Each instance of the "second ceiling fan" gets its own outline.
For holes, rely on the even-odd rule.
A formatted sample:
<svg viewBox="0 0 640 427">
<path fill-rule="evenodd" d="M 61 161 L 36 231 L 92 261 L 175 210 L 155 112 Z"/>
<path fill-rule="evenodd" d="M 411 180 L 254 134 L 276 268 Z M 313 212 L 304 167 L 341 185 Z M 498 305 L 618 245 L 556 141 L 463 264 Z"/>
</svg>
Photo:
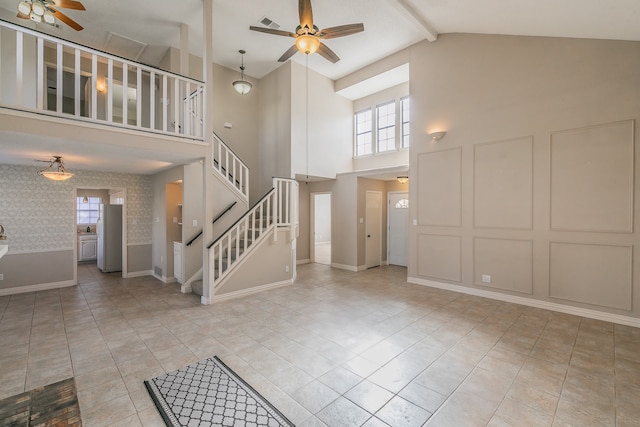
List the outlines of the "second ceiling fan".
<svg viewBox="0 0 640 427">
<path fill-rule="evenodd" d="M 295 44 L 284 53 L 277 61 L 284 62 L 299 51 L 308 55 L 316 52 L 334 64 L 340 60 L 339 56 L 323 43 L 321 40 L 341 37 L 346 36 L 364 31 L 364 27 L 362 23 L 343 25 L 320 30 L 313 22 L 312 6 L 310 0 L 299 0 L 298 4 L 300 20 L 300 25 L 296 28 L 295 32 L 291 32 L 262 27 L 250 26 L 250 30 L 281 36 L 291 37 L 296 39 Z"/>
</svg>

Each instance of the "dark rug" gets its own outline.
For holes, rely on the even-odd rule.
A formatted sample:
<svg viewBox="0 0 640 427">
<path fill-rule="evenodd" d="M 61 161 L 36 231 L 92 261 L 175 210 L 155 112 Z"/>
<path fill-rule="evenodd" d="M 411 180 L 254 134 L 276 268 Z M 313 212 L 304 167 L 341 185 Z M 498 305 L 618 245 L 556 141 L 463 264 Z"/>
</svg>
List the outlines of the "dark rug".
<svg viewBox="0 0 640 427">
<path fill-rule="evenodd" d="M 167 426 L 171 427 L 242 426 L 263 426 L 276 427 L 280 426 L 293 427 L 292 423 L 247 383 L 221 361 L 218 357 L 214 357 L 192 364 L 173 372 L 165 374 L 144 382 Z"/>
<path fill-rule="evenodd" d="M 0 400 L 0 427 L 10 426 L 15 427 L 31 427 L 40 426 L 63 427 L 77 427 L 82 426 L 75 385 L 73 377 L 59 382 L 38 388 L 7 398 Z"/>
</svg>

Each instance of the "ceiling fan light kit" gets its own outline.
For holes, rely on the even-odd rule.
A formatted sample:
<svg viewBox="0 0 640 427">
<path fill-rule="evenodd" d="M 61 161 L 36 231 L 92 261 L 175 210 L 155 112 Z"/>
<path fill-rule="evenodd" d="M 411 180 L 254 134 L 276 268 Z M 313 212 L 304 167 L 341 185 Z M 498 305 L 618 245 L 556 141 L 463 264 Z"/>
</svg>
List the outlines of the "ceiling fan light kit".
<svg viewBox="0 0 640 427">
<path fill-rule="evenodd" d="M 69 179 L 75 175 L 65 168 L 61 156 L 54 156 L 48 161 L 43 161 L 51 164 L 47 167 L 38 171 L 38 175 L 44 176 L 46 178 L 53 181 L 64 181 Z"/>
<path fill-rule="evenodd" d="M 19 2 L 17 7 L 18 13 L 17 18 L 30 20 L 37 23 L 44 23 L 55 26 L 57 17 L 61 21 L 77 31 L 81 31 L 83 27 L 75 21 L 56 8 L 65 8 L 82 11 L 86 10 L 81 2 L 74 0 L 24 0 Z"/>
<path fill-rule="evenodd" d="M 249 93 L 252 87 L 252 84 L 246 80 L 244 72 L 245 68 L 243 59 L 246 52 L 245 50 L 239 50 L 239 52 L 242 56 L 242 60 L 240 68 L 241 72 L 241 79 L 233 82 L 232 84 L 234 88 L 238 94 L 243 95 Z"/>
<path fill-rule="evenodd" d="M 330 62 L 335 63 L 341 59 L 321 40 L 326 39 L 342 37 L 358 33 L 364 31 L 364 27 L 362 23 L 350 24 L 327 28 L 321 30 L 313 24 L 313 18 L 311 0 L 299 0 L 298 4 L 300 23 L 295 32 L 290 32 L 268 27 L 250 26 L 249 30 L 280 36 L 290 37 L 295 39 L 295 44 L 284 53 L 278 60 L 280 62 L 285 62 L 294 55 L 298 51 L 304 54 L 309 55 L 317 52 Z"/>
</svg>

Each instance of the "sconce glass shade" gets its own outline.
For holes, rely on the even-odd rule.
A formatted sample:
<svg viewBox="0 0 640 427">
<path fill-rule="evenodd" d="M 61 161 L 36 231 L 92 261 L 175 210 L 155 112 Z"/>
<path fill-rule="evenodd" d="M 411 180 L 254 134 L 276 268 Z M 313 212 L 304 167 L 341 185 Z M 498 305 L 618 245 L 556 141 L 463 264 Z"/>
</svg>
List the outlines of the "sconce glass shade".
<svg viewBox="0 0 640 427">
<path fill-rule="evenodd" d="M 237 93 L 241 94 L 239 95 L 244 95 L 250 92 L 252 85 L 251 83 L 245 80 L 237 80 L 232 83 L 233 86 Z"/>
<path fill-rule="evenodd" d="M 44 14 L 43 17 L 44 20 L 46 24 L 52 25 L 55 23 L 55 19 L 52 13 L 47 10 Z"/>
<path fill-rule="evenodd" d="M 400 184 L 406 184 L 408 181 L 408 177 L 406 176 L 398 176 L 397 179 Z"/>
<path fill-rule="evenodd" d="M 320 45 L 320 40 L 315 36 L 308 34 L 304 34 L 297 37 L 295 43 L 297 48 L 300 52 L 308 55 L 312 54 L 316 52 Z"/>
<path fill-rule="evenodd" d="M 44 6 L 41 2 L 37 1 L 33 1 L 32 4 L 31 8 L 33 13 L 39 16 L 45 15 L 44 14 L 45 10 Z"/>
<path fill-rule="evenodd" d="M 436 132 L 433 132 L 428 135 L 433 139 L 431 140 L 437 141 L 441 140 L 446 134 L 448 132 L 444 131 L 440 131 Z"/>
</svg>

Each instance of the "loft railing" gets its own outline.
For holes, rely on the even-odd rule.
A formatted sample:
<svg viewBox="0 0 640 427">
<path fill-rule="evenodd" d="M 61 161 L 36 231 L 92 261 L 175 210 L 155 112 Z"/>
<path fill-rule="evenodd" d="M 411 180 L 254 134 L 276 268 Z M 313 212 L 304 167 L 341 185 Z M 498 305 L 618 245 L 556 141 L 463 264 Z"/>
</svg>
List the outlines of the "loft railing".
<svg viewBox="0 0 640 427">
<path fill-rule="evenodd" d="M 43 114 L 198 140 L 204 140 L 204 84 L 199 81 L 131 61 L 0 20 L 0 106 Z"/>
<path fill-rule="evenodd" d="M 213 169 L 222 177 L 224 182 L 234 190 L 243 200 L 248 202 L 249 196 L 249 168 L 218 136 L 214 134 L 212 147 L 213 159 Z"/>
<path fill-rule="evenodd" d="M 292 238 L 298 237 L 299 225 L 299 211 L 298 207 L 299 193 L 298 184 L 296 180 L 285 178 L 273 177 L 273 187 L 276 191 L 276 197 L 274 205 L 274 216 L 277 218 L 277 227 L 291 227 Z M 277 231 L 275 237 L 277 240 Z"/>
</svg>

